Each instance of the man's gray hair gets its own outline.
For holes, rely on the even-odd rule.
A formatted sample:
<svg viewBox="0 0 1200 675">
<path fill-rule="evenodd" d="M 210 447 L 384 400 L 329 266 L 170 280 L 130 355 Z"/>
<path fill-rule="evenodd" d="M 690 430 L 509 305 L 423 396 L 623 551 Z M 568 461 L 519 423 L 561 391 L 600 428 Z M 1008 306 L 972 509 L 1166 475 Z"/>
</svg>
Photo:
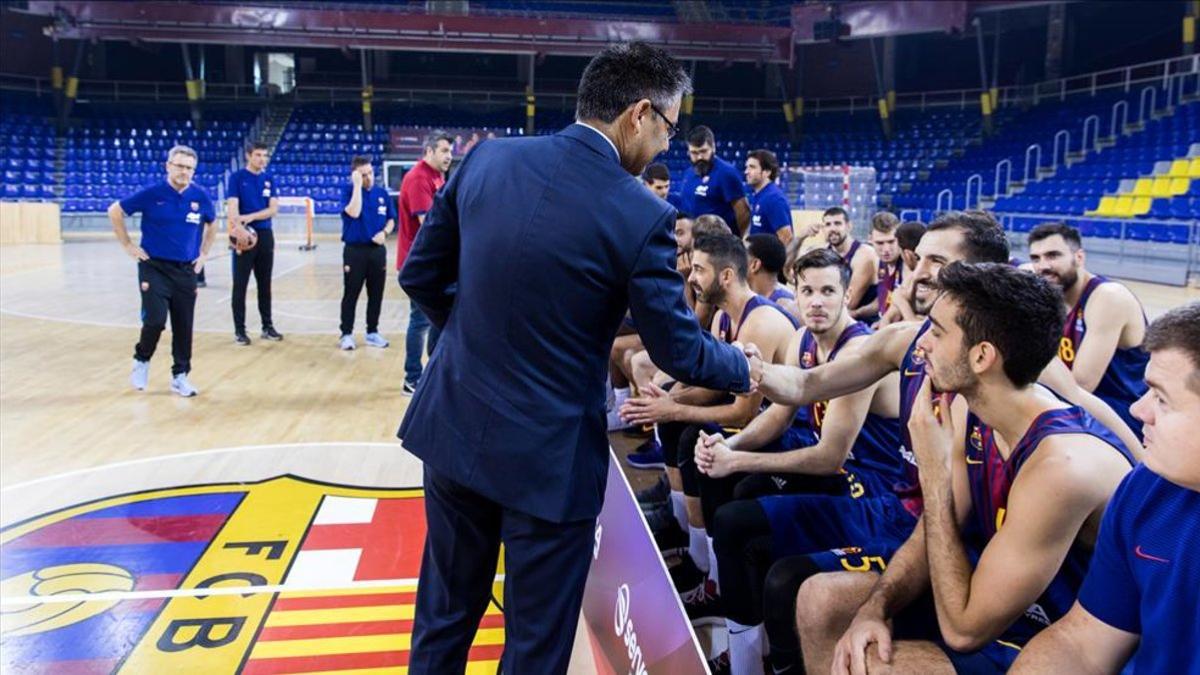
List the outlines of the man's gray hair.
<svg viewBox="0 0 1200 675">
<path fill-rule="evenodd" d="M 170 161 L 175 155 L 180 154 L 191 157 L 198 162 L 198 154 L 194 149 L 189 146 L 180 144 L 172 147 L 168 152 L 167 161 Z"/>
<path fill-rule="evenodd" d="M 579 121 L 592 119 L 611 124 L 628 106 L 646 98 L 661 111 L 667 110 L 684 95 L 692 92 L 691 79 L 680 63 L 663 50 L 640 42 L 632 42 L 609 46 L 592 59 L 586 68 L 579 83 L 576 116 Z"/>
<path fill-rule="evenodd" d="M 427 150 L 435 150 L 439 141 L 445 141 L 453 147 L 454 139 L 445 130 L 436 129 L 426 135 L 423 146 Z"/>
</svg>

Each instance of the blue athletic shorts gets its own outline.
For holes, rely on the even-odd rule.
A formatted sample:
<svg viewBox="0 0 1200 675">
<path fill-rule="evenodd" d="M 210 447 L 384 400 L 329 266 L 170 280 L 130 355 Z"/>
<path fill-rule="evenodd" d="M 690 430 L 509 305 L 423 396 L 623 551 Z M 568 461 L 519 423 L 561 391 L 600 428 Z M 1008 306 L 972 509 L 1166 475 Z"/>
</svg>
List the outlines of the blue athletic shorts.
<svg viewBox="0 0 1200 675">
<path fill-rule="evenodd" d="M 946 645 L 939 630 L 933 598 L 929 592 L 894 617 L 894 641 L 919 640 L 933 643 L 943 651 L 951 662 L 957 673 L 967 675 L 997 675 L 1007 672 L 1020 653 L 1020 646 L 1002 636 L 974 652 L 959 652 Z"/>
<path fill-rule="evenodd" d="M 777 559 L 792 555 L 810 555 L 831 572 L 849 569 L 846 564 L 861 566 L 864 558 L 878 557 L 885 563 L 900 545 L 908 538 L 916 524 L 916 518 L 905 509 L 897 497 L 890 493 L 882 496 L 854 498 L 847 496 L 801 494 L 766 496 L 758 499 L 771 525 L 774 555 Z"/>
</svg>

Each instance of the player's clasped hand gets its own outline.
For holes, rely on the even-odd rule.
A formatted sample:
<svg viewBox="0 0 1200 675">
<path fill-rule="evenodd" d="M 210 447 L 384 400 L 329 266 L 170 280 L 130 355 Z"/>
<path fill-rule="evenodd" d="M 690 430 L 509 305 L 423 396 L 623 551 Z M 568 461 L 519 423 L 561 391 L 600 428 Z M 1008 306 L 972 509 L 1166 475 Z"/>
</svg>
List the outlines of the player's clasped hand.
<svg viewBox="0 0 1200 675">
<path fill-rule="evenodd" d="M 696 445 L 694 457 L 698 469 L 707 476 L 714 478 L 723 478 L 735 472 L 731 465 L 734 451 L 728 447 L 722 434 L 718 433 L 710 434 L 700 430 Z"/>
<path fill-rule="evenodd" d="M 372 236 L 372 240 L 375 244 L 380 245 L 384 245 L 386 238 L 386 233 L 382 230 Z"/>
</svg>

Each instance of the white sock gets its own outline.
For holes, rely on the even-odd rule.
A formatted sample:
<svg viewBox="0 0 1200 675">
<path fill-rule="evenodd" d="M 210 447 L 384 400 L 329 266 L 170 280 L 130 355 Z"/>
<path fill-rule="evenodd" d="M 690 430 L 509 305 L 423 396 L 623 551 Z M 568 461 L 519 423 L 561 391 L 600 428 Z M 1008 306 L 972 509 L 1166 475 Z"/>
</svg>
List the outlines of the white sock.
<svg viewBox="0 0 1200 675">
<path fill-rule="evenodd" d="M 710 568 L 706 541 L 707 537 L 704 529 L 696 527 L 688 526 L 689 538 L 689 546 L 688 553 L 699 570 L 707 574 Z"/>
<path fill-rule="evenodd" d="M 728 632 L 729 655 L 732 675 L 763 675 L 763 651 L 762 647 L 764 631 L 763 625 L 747 626 L 739 624 L 731 620 L 725 619 Z"/>
<path fill-rule="evenodd" d="M 710 563 L 710 569 L 709 578 L 713 581 L 718 593 L 720 589 L 717 559 L 713 546 L 713 538 L 710 536 L 706 536 L 706 541 L 707 553 Z"/>
<path fill-rule="evenodd" d="M 622 405 L 630 398 L 630 388 L 627 386 L 622 388 L 614 388 L 613 391 L 614 401 L 613 405 L 614 409 L 619 410 Z"/>
<path fill-rule="evenodd" d="M 687 531 L 689 527 L 687 517 L 687 513 L 685 501 L 685 496 L 683 492 L 672 490 L 670 493 L 670 500 L 673 513 L 677 520 L 682 530 Z"/>
</svg>

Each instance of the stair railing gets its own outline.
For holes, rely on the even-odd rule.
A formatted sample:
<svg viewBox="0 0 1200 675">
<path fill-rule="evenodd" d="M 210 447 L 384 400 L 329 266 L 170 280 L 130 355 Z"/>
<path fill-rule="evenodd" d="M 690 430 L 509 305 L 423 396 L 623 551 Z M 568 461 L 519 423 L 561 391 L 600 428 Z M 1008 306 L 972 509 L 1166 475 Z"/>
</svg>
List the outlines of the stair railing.
<svg viewBox="0 0 1200 675">
<path fill-rule="evenodd" d="M 1001 192 L 1000 188 L 1001 170 L 1003 167 L 1005 171 L 1004 189 L 1003 195 L 1008 196 L 1010 192 L 1010 187 L 1012 172 L 1012 163 L 1010 159 L 1004 159 L 997 163 L 995 167 L 994 195 L 999 196 Z"/>
<path fill-rule="evenodd" d="M 1147 86 L 1141 91 L 1139 101 L 1139 112 L 1138 123 L 1143 124 L 1152 116 L 1157 106 L 1157 88 L 1152 86 Z M 1148 113 L 1146 107 L 1147 101 L 1147 95 L 1149 95 L 1149 110 Z"/>
<path fill-rule="evenodd" d="M 948 211 L 953 209 L 953 193 L 951 189 L 947 188 L 940 191 L 937 196 L 936 207 L 936 211 L 941 212 Z M 945 207 L 943 209 L 943 196 L 946 196 Z"/>
<path fill-rule="evenodd" d="M 1064 129 L 1057 131 L 1053 139 L 1052 162 L 1051 170 L 1057 170 L 1059 166 L 1060 158 L 1063 166 L 1066 166 L 1067 160 L 1066 156 L 1069 151 L 1070 134 L 1068 130 Z M 1060 145 L 1059 140 L 1063 139 L 1061 156 L 1059 149 Z"/>
<path fill-rule="evenodd" d="M 974 182 L 975 188 L 975 197 L 974 208 L 981 208 L 982 190 L 982 186 L 983 178 L 981 174 L 977 173 L 972 175 L 967 179 L 966 183 L 964 199 L 964 208 L 971 209 L 971 195 L 972 185 Z"/>
<path fill-rule="evenodd" d="M 1083 125 L 1082 135 L 1080 148 L 1081 152 L 1092 152 L 1098 149 L 1098 135 L 1100 124 L 1100 119 L 1098 115 L 1093 114 L 1086 118 Z M 1088 129 L 1090 124 L 1092 128 L 1092 142 L 1090 148 L 1088 144 Z"/>
<path fill-rule="evenodd" d="M 1126 128 L 1128 124 L 1128 103 L 1124 100 L 1120 100 L 1113 105 L 1112 109 L 1110 127 L 1110 138 L 1116 140 L 1118 129 L 1123 136 L 1126 132 Z M 1119 109 L 1121 116 L 1121 122 L 1119 127 L 1117 123 L 1117 114 Z"/>
</svg>

